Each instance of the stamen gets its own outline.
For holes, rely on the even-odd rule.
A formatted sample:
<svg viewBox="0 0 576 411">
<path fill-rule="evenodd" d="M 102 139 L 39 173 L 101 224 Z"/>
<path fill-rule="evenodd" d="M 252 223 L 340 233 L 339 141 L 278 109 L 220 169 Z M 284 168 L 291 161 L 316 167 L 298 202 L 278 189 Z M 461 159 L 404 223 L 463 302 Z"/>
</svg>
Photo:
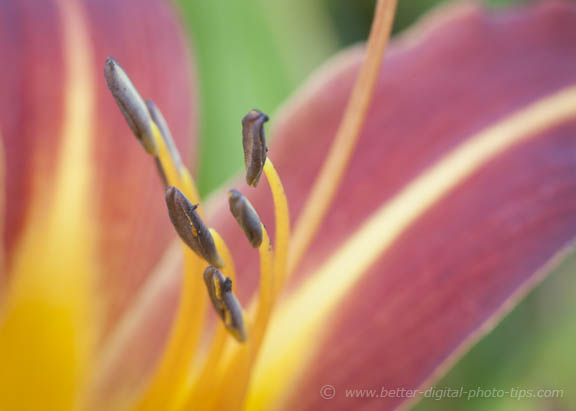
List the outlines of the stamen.
<svg viewBox="0 0 576 411">
<path fill-rule="evenodd" d="M 219 388 L 227 390 L 228 395 L 219 399 L 216 409 L 241 409 L 249 387 L 251 374 L 261 350 L 262 345 L 278 295 L 286 279 L 286 263 L 290 233 L 288 205 L 282 183 L 270 159 L 266 158 L 264 171 L 272 192 L 274 204 L 276 231 L 275 243 L 276 249 L 272 252 L 269 239 L 264 227 L 263 230 L 263 242 L 259 248 L 260 254 L 260 287 L 250 328 L 250 339 L 246 347 L 238 347 L 231 357 L 226 367 L 227 372 L 220 382 Z"/>
<path fill-rule="evenodd" d="M 151 100 L 144 101 L 123 69 L 113 58 L 109 57 L 106 62 L 105 73 L 108 85 L 129 125 L 147 152 L 155 157 L 155 162 L 160 176 L 166 186 L 171 185 L 178 188 L 195 203 L 200 201 L 195 183 L 188 170 L 183 163 L 168 126 L 161 112 Z"/>
<path fill-rule="evenodd" d="M 221 269 L 224 263 L 215 245 L 214 240 L 210 232 L 196 211 L 197 205 L 193 205 L 177 188 L 170 186 L 166 189 L 166 201 L 170 218 L 177 232 L 182 240 L 198 255 L 203 258 L 210 264 Z"/>
<path fill-rule="evenodd" d="M 154 161 L 158 174 L 160 177 L 165 187 L 169 185 L 168 179 L 165 171 L 159 158 L 155 158 Z"/>
<path fill-rule="evenodd" d="M 151 99 L 147 99 L 145 103 L 152 119 L 157 126 L 159 131 L 162 136 L 167 147 L 173 162 L 178 170 L 182 170 L 183 166 L 182 160 L 175 144 L 174 140 L 167 123 L 163 115 L 159 109 L 156 105 Z"/>
<path fill-rule="evenodd" d="M 182 167 L 179 174 L 180 179 L 182 188 L 182 192 L 189 198 L 191 202 L 196 203 L 200 202 L 200 198 L 196 184 L 187 167 Z M 202 218 L 203 215 L 201 205 L 199 208 L 199 213 Z"/>
<path fill-rule="evenodd" d="M 136 89 L 126 73 L 113 57 L 108 57 L 105 66 L 105 76 L 108 87 L 132 131 L 148 154 L 157 155 L 157 147 L 154 138 L 149 111 L 143 99 Z"/>
<path fill-rule="evenodd" d="M 242 120 L 243 146 L 244 150 L 246 170 L 246 183 L 253 187 L 256 187 L 262 172 L 266 158 L 267 149 L 265 140 L 264 123 L 268 120 L 268 116 L 258 110 L 252 109 Z"/>
<path fill-rule="evenodd" d="M 222 320 L 227 330 L 240 342 L 244 342 L 246 338 L 242 309 L 238 301 L 232 291 L 232 282 L 230 278 L 226 277 L 215 267 L 209 266 L 204 272 L 204 279 L 210 299 L 215 310 Z"/>
<path fill-rule="evenodd" d="M 275 278 L 274 269 L 275 259 L 270 244 L 270 240 L 265 229 L 263 229 L 263 241 L 259 249 L 260 259 L 260 283 L 258 296 L 256 300 L 256 305 L 250 315 L 250 338 L 246 345 L 236 347 L 226 365 L 226 374 L 223 375 L 219 385 L 219 389 L 227 389 L 227 395 L 219 399 L 213 409 L 240 409 L 248 388 L 251 374 L 263 340 L 270 316 L 274 307 L 274 292 Z"/>
<path fill-rule="evenodd" d="M 246 235 L 252 247 L 257 248 L 262 244 L 262 224 L 256 211 L 252 205 L 245 196 L 235 189 L 231 189 L 229 192 L 229 207 L 232 214 Z"/>
<path fill-rule="evenodd" d="M 210 349 L 198 374 L 194 376 L 186 397 L 183 401 L 182 410 L 194 410 L 199 408 L 199 404 L 205 409 L 213 409 L 209 405 L 213 399 L 211 396 L 214 388 L 219 380 L 224 369 L 221 365 L 225 360 L 225 353 L 226 346 L 230 339 L 230 334 L 223 322 L 220 322 L 213 338 L 210 344 Z M 229 249 L 224 241 L 217 231 L 211 229 L 212 234 L 217 247 L 221 254 L 226 265 L 224 272 L 234 283 L 236 276 L 234 262 Z"/>
<path fill-rule="evenodd" d="M 133 124 L 140 126 L 144 124 L 142 119 L 132 123 L 132 111 L 125 111 L 126 100 L 133 105 L 137 102 L 139 115 L 145 112 L 146 116 L 139 116 L 145 119 L 152 133 L 143 135 L 152 139 L 152 143 L 144 147 L 153 146 L 155 150 L 146 150 L 154 156 L 161 176 L 167 186 L 167 202 L 172 221 L 181 237 L 179 228 L 183 230 L 188 226 L 188 235 L 192 236 L 194 247 L 190 247 L 190 241 L 184 241 L 188 247 L 184 246 L 184 279 L 177 312 L 163 353 L 160 357 L 155 370 L 135 407 L 139 410 L 154 411 L 158 409 L 172 409 L 182 398 L 189 380 L 190 367 L 197 352 L 204 322 L 208 299 L 202 285 L 202 271 L 205 264 L 203 259 L 216 266 L 224 265 L 214 244 L 226 248 L 222 241 L 218 242 L 219 236 L 214 232 L 212 236 L 198 215 L 202 212 L 191 203 L 198 203 L 199 198 L 194 180 L 183 163 L 162 114 L 151 102 L 146 106 L 126 74 L 113 59 L 108 59 L 105 70 L 109 86 L 130 126 L 134 130 Z M 169 196 L 170 186 L 179 193 Z M 233 267 L 226 272 L 232 276 Z M 131 93 L 126 93 L 123 87 L 129 89 Z M 143 145 L 148 140 L 142 140 Z"/>
<path fill-rule="evenodd" d="M 232 355 L 227 367 L 228 371 L 220 383 L 219 389 L 227 389 L 228 395 L 219 399 L 216 409 L 240 409 L 246 397 L 254 367 L 261 350 L 262 345 L 277 298 L 286 280 L 286 264 L 290 234 L 289 213 L 287 201 L 282 183 L 270 159 L 266 158 L 263 168 L 273 196 L 275 215 L 276 234 L 275 241 L 276 249 L 272 252 L 269 239 L 266 231 L 263 227 L 263 241 L 259 248 L 260 254 L 260 288 L 256 303 L 254 315 L 250 330 L 251 338 L 246 347 L 240 347 Z"/>
<path fill-rule="evenodd" d="M 180 304 L 167 345 L 156 370 L 136 409 L 140 411 L 155 411 L 159 409 L 182 409 L 177 407 L 180 402 L 184 401 L 189 390 L 191 364 L 197 362 L 198 344 L 203 332 L 208 298 L 202 284 L 202 260 L 186 247 L 185 258 L 186 264 Z M 235 278 L 235 268 L 229 249 L 219 234 L 215 230 L 209 229 L 226 265 L 226 272 L 230 277 Z M 217 335 L 219 339 L 208 359 L 220 359 L 222 350 L 228 334 L 223 326 L 224 336 Z M 207 375 L 206 387 L 210 387 L 213 376 L 209 371 L 215 371 L 205 364 L 202 376 Z"/>
<path fill-rule="evenodd" d="M 285 283 L 287 276 L 287 268 L 288 250 L 291 235 L 290 230 L 290 216 L 286 194 L 281 180 L 271 160 L 268 157 L 265 163 L 264 170 L 273 197 L 275 218 L 275 245 L 274 268 L 275 286 L 274 297 L 275 299 Z"/>
</svg>

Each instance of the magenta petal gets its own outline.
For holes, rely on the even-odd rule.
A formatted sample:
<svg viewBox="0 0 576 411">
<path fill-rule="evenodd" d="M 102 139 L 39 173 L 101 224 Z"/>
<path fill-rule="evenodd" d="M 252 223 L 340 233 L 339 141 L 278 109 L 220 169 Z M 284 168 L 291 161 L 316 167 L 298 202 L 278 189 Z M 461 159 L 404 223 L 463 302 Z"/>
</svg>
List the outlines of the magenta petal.
<svg viewBox="0 0 576 411">
<path fill-rule="evenodd" d="M 514 12 L 491 13 L 472 7 L 457 7 L 420 24 L 402 38 L 396 40 L 389 51 L 377 87 L 376 96 L 350 167 L 333 208 L 296 276 L 305 276 L 321 261 L 371 213 L 397 193 L 416 176 L 473 134 L 532 102 L 574 82 L 576 59 L 571 51 L 576 31 L 573 26 L 574 7 L 566 2 L 548 2 L 542 5 Z M 293 222 L 297 218 L 312 182 L 325 157 L 329 143 L 334 135 L 361 61 L 361 51 L 357 49 L 346 52 L 316 75 L 277 117 L 272 119 L 275 138 L 269 152 L 283 180 L 289 200 Z M 253 266 L 257 260 L 243 241 L 241 232 L 223 207 L 215 213 L 214 223 L 240 252 L 235 253 L 240 268 Z M 264 222 L 273 231 L 273 212 L 267 188 L 255 190 L 241 187 L 255 205 Z"/>
<path fill-rule="evenodd" d="M 348 295 L 327 325 L 329 332 L 291 398 L 289 408 L 307 409 L 394 408 L 403 398 L 345 399 L 345 388 L 417 388 L 435 374 L 441 366 L 505 306 L 535 280 L 547 263 L 572 243 L 576 233 L 576 121 L 551 129 L 495 158 L 440 201 L 403 234 L 386 254 L 378 261 Z M 532 8 L 493 14 L 475 8 L 452 16 L 420 37 L 397 43 L 384 64 L 374 103 L 358 147 L 333 208 L 296 276 L 301 279 L 312 275 L 319 262 L 328 257 L 376 209 L 400 191 L 412 179 L 439 160 L 468 137 L 538 99 L 576 82 L 576 55 L 572 52 L 576 39 L 576 8 L 570 3 L 549 2 Z M 305 192 L 310 178 L 337 123 L 360 60 L 356 56 L 356 63 L 325 78 L 323 86 L 300 102 L 278 129 L 280 140 L 271 149 L 297 214 L 301 203 L 293 194 Z M 337 388 L 337 397 L 329 402 L 321 398 L 318 391 L 326 383 Z"/>
<path fill-rule="evenodd" d="M 339 389 L 338 404 L 331 404 L 331 409 L 342 409 L 370 403 L 379 409 L 391 408 L 401 402 L 403 398 L 371 399 L 344 399 L 344 390 L 358 388 L 416 388 L 435 375 L 454 352 L 469 344 L 486 331 L 485 324 L 493 325 L 492 317 L 502 314 L 540 278 L 538 274 L 557 253 L 570 245 L 576 232 L 576 182 L 573 177 L 576 169 L 576 141 L 573 137 L 576 130 L 575 121 L 507 153 L 479 172 L 434 208 L 402 236 L 384 258 L 380 259 L 348 296 L 335 314 L 324 346 L 299 385 L 299 391 L 292 401 L 300 407 L 313 409 L 322 402 L 315 391 L 328 382 Z"/>
<path fill-rule="evenodd" d="M 64 17 L 71 9 L 80 11 L 73 16 L 88 33 L 89 45 L 84 49 L 93 68 L 85 77 L 95 88 L 94 123 L 85 125 L 86 130 L 93 131 L 94 160 L 92 164 L 96 180 L 91 188 L 93 207 L 86 214 L 98 221 L 98 260 L 102 262 L 101 287 L 108 311 L 105 315 L 106 326 L 113 322 L 129 303 L 143 281 L 152 270 L 172 238 L 173 232 L 166 217 L 162 186 L 152 159 L 143 152 L 124 120 L 106 86 L 103 73 L 106 56 L 113 56 L 123 65 L 144 97 L 153 99 L 163 112 L 180 147 L 188 154 L 192 141 L 192 123 L 193 117 L 190 57 L 173 10 L 163 0 L 123 1 L 107 0 L 74 2 L 73 1 L 3 1 L 0 6 L 0 47 L 4 62 L 0 79 L 0 129 L 6 154 L 6 203 L 4 240 L 9 264 L 27 218 L 32 207 L 43 207 L 33 195 L 33 186 L 45 187 L 49 193 L 54 183 L 54 172 L 59 162 L 62 129 L 71 119 L 65 117 L 65 97 L 68 90 L 67 53 L 78 53 L 74 50 L 66 50 Z M 77 138 L 87 138 L 82 133 Z"/>
<path fill-rule="evenodd" d="M 104 121 L 97 125 L 102 140 L 95 153 L 99 169 L 105 173 L 97 189 L 102 219 L 108 225 L 102 232 L 102 260 L 107 263 L 104 282 L 106 289 L 110 294 L 110 322 L 131 303 L 132 297 L 155 266 L 173 237 L 173 231 L 167 219 L 162 185 L 152 158 L 144 153 L 129 131 L 103 80 L 98 77 L 98 113 Z M 95 60 L 103 63 L 108 55 L 114 56 L 127 71 L 144 98 L 153 99 L 164 115 L 188 166 L 194 141 L 193 126 L 194 117 L 191 58 L 175 13 L 163 0 L 133 1 L 86 2 L 89 20 L 96 39 L 94 52 Z"/>
<path fill-rule="evenodd" d="M 388 409 L 398 406 L 402 398 L 346 399 L 343 393 L 346 388 L 417 388 L 433 375 L 512 300 L 538 280 L 538 272 L 571 243 L 576 234 L 576 121 L 553 128 L 496 156 L 438 202 L 401 235 L 390 250 L 358 282 L 325 325 L 329 335 L 323 340 L 309 341 L 316 354 L 284 407 L 288 409 L 348 409 L 358 407 Z M 476 133 L 537 100 L 576 83 L 576 7 L 572 3 L 551 1 L 532 7 L 494 13 L 468 6 L 429 21 L 395 42 L 384 63 L 373 104 L 351 164 L 331 212 L 289 287 L 294 290 L 369 217 L 414 179 Z M 347 53 L 315 77 L 275 121 L 275 138 L 269 153 L 284 181 L 293 216 L 297 216 L 338 125 L 362 58 L 359 49 Z M 241 301 L 246 302 L 257 285 L 257 256 L 227 210 L 223 195 L 209 204 L 210 220 L 227 241 L 235 257 Z M 268 228 L 273 232 L 273 210 L 265 183 L 253 190 L 241 184 L 236 187 L 248 195 Z M 320 388 L 327 383 L 337 388 L 336 398 L 328 402 L 320 397 Z M 166 289 L 178 287 L 176 275 Z M 159 324 L 140 324 L 152 331 Z"/>
</svg>

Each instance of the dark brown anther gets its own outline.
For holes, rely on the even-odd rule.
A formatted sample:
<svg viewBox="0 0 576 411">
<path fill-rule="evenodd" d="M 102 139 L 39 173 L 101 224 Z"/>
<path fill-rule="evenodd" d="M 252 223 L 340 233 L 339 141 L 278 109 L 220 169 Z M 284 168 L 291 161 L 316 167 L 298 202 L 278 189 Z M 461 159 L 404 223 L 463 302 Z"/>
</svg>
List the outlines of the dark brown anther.
<svg viewBox="0 0 576 411">
<path fill-rule="evenodd" d="M 248 200 L 238 190 L 232 189 L 228 192 L 229 198 L 229 207 L 232 214 L 244 232 L 253 248 L 257 248 L 261 246 L 263 233 L 262 230 L 262 223 L 256 211 Z"/>
<path fill-rule="evenodd" d="M 257 110 L 253 109 L 242 119 L 243 135 L 243 143 L 246 171 L 246 183 L 253 187 L 256 187 L 260 178 L 266 159 L 267 149 L 265 140 L 264 123 L 269 119 L 267 115 Z"/>
<path fill-rule="evenodd" d="M 168 186 L 166 190 L 166 201 L 170 218 L 177 232 L 182 240 L 198 255 L 203 258 L 210 264 L 219 268 L 223 267 L 224 263 L 217 249 L 213 238 L 210 232 L 196 211 L 197 205 L 193 205 L 178 189 L 172 186 Z"/>
<path fill-rule="evenodd" d="M 209 297 L 216 312 L 223 322 L 227 330 L 240 342 L 244 342 L 246 338 L 242 309 L 238 301 L 232 291 L 232 281 L 226 277 L 215 267 L 210 266 L 206 268 L 203 276 L 208 291 Z"/>
<path fill-rule="evenodd" d="M 162 136 L 167 147 L 171 157 L 178 170 L 181 169 L 183 164 L 180 155 L 176 146 L 174 140 L 164 116 L 152 100 L 149 99 L 145 102 L 148 109 L 150 115 L 152 119 L 157 126 Z"/>
<path fill-rule="evenodd" d="M 109 89 L 132 131 L 148 154 L 156 156 L 157 150 L 151 124 L 151 118 L 147 106 L 126 73 L 113 57 L 108 57 L 105 66 L 105 77 Z"/>
</svg>

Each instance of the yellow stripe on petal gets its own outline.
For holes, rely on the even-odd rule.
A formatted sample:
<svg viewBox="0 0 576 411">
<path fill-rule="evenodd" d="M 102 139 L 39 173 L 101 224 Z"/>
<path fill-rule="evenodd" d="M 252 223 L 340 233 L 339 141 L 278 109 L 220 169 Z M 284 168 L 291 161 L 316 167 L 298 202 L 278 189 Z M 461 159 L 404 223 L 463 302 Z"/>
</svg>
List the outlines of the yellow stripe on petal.
<svg viewBox="0 0 576 411">
<path fill-rule="evenodd" d="M 57 173 L 51 191 L 37 183 L 33 197 L 35 201 L 21 241 L 16 250 L 6 310 L 0 329 L 0 410 L 67 410 L 76 408 L 82 399 L 77 395 L 83 391 L 87 372 L 91 367 L 91 357 L 97 326 L 95 322 L 94 268 L 94 222 L 92 217 L 89 190 L 92 180 L 91 167 L 91 145 L 93 141 L 94 67 L 89 51 L 91 47 L 81 9 L 77 2 L 62 0 L 60 4 L 66 65 L 65 113 Z"/>
<path fill-rule="evenodd" d="M 270 322 L 270 328 L 256 369 L 246 407 L 253 410 L 270 409 L 287 395 L 306 365 L 311 363 L 312 356 L 318 348 L 330 315 L 349 291 L 363 276 L 367 271 L 392 245 L 396 239 L 447 194 L 489 161 L 519 143 L 534 137 L 546 129 L 576 117 L 576 86 L 572 86 L 538 101 L 506 118 L 492 127 L 470 138 L 410 183 L 406 188 L 375 212 L 303 285 L 279 306 Z"/>
</svg>

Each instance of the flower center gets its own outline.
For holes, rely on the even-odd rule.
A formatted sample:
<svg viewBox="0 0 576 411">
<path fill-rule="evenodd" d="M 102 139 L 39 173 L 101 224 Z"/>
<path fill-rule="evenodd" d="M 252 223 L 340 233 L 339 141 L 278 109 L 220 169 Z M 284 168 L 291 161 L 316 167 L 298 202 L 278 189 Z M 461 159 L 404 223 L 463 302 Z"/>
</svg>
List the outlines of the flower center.
<svg viewBox="0 0 576 411">
<path fill-rule="evenodd" d="M 286 278 L 286 265 L 290 233 L 288 206 L 281 180 L 268 156 L 263 127 L 269 117 L 257 110 L 251 110 L 243 119 L 243 142 L 246 166 L 246 183 L 256 188 L 262 173 L 268 181 L 273 196 L 276 232 L 273 250 L 268 234 L 255 209 L 238 190 L 230 190 L 229 195 L 230 211 L 246 235 L 248 241 L 260 253 L 260 282 L 258 295 L 246 316 L 233 290 L 236 279 L 233 259 L 225 242 L 215 230 L 206 226 L 202 217 L 202 209 L 194 180 L 182 161 L 164 117 L 153 102 L 143 100 L 125 72 L 114 59 L 108 58 L 105 71 L 108 85 L 131 129 L 147 153 L 154 157 L 160 175 L 166 187 L 166 200 L 169 216 L 184 245 L 184 278 L 178 310 L 166 347 L 151 378 L 136 405 L 139 410 L 210 408 L 237 409 L 244 400 L 253 368 L 260 349 L 274 304 Z M 199 351 L 199 344 L 208 334 L 204 318 L 209 301 L 222 322 L 216 328 L 207 353 Z M 226 396 L 213 396 L 215 392 L 226 392 Z M 191 374 L 192 365 L 197 366 L 197 371 Z"/>
<path fill-rule="evenodd" d="M 246 167 L 246 183 L 255 188 L 263 172 L 272 191 L 275 215 L 275 250 L 271 248 L 269 237 L 255 210 L 240 192 L 233 190 L 229 193 L 230 209 L 253 247 L 258 248 L 260 256 L 260 282 L 258 294 L 245 321 L 243 311 L 233 293 L 235 278 L 234 264 L 224 241 L 216 231 L 205 226 L 202 220 L 202 210 L 194 181 L 182 162 L 163 117 L 152 101 L 144 102 L 124 72 L 112 58 L 107 61 L 106 74 L 110 89 L 134 133 L 146 151 L 153 156 L 167 189 L 167 202 L 171 220 L 184 243 L 185 267 L 180 305 L 168 343 L 157 368 L 137 406 L 138 410 L 179 409 L 240 409 L 245 400 L 255 362 L 261 350 L 263 340 L 277 298 L 290 273 L 294 271 L 321 224 L 332 202 L 350 158 L 365 118 L 390 32 L 397 0 L 379 0 L 367 47 L 366 57 L 335 140 L 296 225 L 294 242 L 290 243 L 290 228 L 288 207 L 282 183 L 267 153 L 264 135 L 264 124 L 269 118 L 257 110 L 251 110 L 243 119 L 243 143 Z M 198 350 L 199 342 L 205 334 L 204 319 L 208 299 L 222 321 L 202 362 Z M 191 364 L 201 364 L 198 371 L 190 375 Z"/>
</svg>

